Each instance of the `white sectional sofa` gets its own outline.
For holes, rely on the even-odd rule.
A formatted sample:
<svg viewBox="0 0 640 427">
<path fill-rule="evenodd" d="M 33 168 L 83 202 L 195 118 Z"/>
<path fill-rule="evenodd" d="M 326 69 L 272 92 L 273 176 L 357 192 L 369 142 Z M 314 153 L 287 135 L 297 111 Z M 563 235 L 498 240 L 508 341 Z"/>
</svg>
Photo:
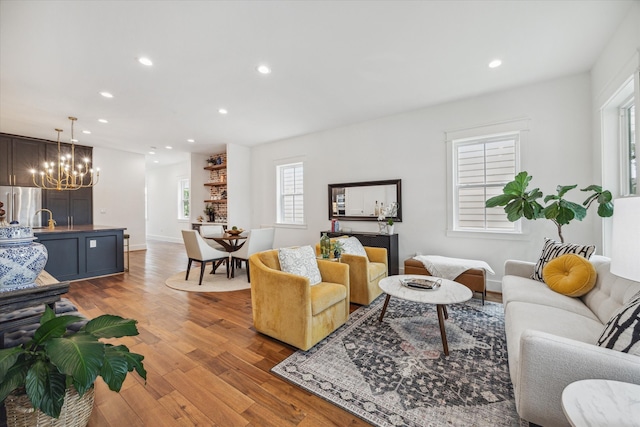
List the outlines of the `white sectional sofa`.
<svg viewBox="0 0 640 427">
<path fill-rule="evenodd" d="M 632 298 L 640 289 L 640 283 L 620 278 L 609 272 L 609 258 L 593 255 L 590 260 L 595 267 L 598 275 L 595 287 L 587 294 L 579 298 L 573 298 L 554 292 L 544 283 L 530 279 L 535 263 L 509 260 L 505 263 L 505 275 L 502 281 L 503 299 L 510 374 L 514 389 L 517 410 L 520 416 L 526 420 L 543 426 L 564 426 L 569 424 L 563 413 L 561 399 L 562 390 L 569 384 L 578 380 L 594 378 L 614 380 L 640 384 L 640 357 L 633 355 L 597 346 L 596 343 L 613 313 Z"/>
</svg>

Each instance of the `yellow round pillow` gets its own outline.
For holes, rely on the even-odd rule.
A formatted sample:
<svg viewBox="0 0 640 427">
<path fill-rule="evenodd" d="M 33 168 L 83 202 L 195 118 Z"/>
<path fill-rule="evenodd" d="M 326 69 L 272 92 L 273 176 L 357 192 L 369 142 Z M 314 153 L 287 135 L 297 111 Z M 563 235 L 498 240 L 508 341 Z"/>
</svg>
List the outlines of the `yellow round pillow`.
<svg viewBox="0 0 640 427">
<path fill-rule="evenodd" d="M 582 296 L 589 292 L 595 285 L 597 274 L 595 267 L 588 260 L 581 256 L 574 254 L 564 254 L 548 262 L 543 269 L 543 278 L 545 283 L 554 291 L 571 297 L 577 297 Z"/>
</svg>

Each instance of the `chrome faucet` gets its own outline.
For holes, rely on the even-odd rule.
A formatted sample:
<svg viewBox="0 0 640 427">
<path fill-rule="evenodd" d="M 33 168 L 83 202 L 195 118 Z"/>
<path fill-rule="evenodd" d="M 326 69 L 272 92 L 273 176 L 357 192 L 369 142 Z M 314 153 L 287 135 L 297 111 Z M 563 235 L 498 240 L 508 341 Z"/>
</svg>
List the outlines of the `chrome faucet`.
<svg viewBox="0 0 640 427">
<path fill-rule="evenodd" d="M 48 209 L 38 209 L 40 210 L 36 211 L 34 215 L 36 215 L 40 212 L 43 211 L 48 212 L 49 216 L 48 223 L 48 228 L 51 229 L 55 229 L 56 222 L 52 217 L 52 212 Z"/>
</svg>

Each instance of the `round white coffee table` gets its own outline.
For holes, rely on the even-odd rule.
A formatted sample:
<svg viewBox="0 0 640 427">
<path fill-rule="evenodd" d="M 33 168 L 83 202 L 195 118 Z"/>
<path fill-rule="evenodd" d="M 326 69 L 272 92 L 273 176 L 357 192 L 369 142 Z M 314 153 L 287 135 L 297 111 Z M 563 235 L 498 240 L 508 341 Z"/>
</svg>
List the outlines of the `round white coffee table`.
<svg viewBox="0 0 640 427">
<path fill-rule="evenodd" d="M 596 426 L 611 426 L 628 427 L 640 425 L 640 385 L 616 381 L 599 379 L 588 379 L 574 382 L 565 387 L 562 394 L 562 408 L 571 425 L 577 427 Z"/>
<path fill-rule="evenodd" d="M 406 300 L 423 303 L 436 305 L 442 342 L 445 355 L 449 355 L 448 346 L 444 321 L 448 316 L 446 305 L 468 301 L 472 298 L 472 291 L 464 285 L 450 280 L 429 276 L 429 279 L 436 279 L 441 280 L 441 285 L 438 289 L 432 290 L 416 290 L 402 285 L 401 280 L 410 278 L 423 279 L 427 276 L 415 275 L 398 275 L 384 278 L 379 283 L 380 288 L 387 294 L 379 319 L 381 323 L 385 313 L 391 296 Z"/>
</svg>

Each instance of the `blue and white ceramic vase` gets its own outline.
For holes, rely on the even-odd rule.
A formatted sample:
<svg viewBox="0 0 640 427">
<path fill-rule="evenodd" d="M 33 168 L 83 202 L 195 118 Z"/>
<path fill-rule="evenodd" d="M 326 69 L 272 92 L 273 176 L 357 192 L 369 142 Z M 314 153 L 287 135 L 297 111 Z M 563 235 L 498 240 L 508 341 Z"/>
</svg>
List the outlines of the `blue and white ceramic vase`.
<svg viewBox="0 0 640 427">
<path fill-rule="evenodd" d="M 30 227 L 17 227 L 13 226 L 11 231 L 4 230 L 5 227 L 0 228 L 0 291 L 12 290 L 34 286 L 36 279 L 45 267 L 48 257 L 48 253 L 46 247 L 42 244 L 33 242 L 33 236 Z"/>
</svg>

